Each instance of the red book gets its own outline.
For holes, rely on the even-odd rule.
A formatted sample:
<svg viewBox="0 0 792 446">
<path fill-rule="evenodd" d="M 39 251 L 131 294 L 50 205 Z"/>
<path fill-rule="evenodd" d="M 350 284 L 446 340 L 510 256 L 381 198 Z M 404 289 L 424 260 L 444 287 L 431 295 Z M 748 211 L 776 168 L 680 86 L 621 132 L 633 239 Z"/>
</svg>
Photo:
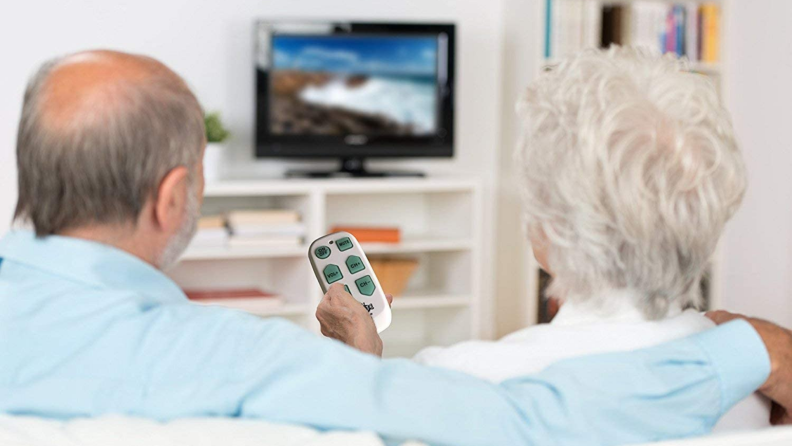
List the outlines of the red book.
<svg viewBox="0 0 792 446">
<path fill-rule="evenodd" d="M 252 288 L 246 289 L 235 289 L 191 290 L 183 290 L 189 299 L 198 301 L 207 300 L 237 299 L 242 298 L 273 298 L 278 297 L 274 294 L 265 292 L 259 289 Z"/>
<path fill-rule="evenodd" d="M 400 229 L 397 227 L 364 227 L 342 226 L 333 226 L 330 232 L 338 232 L 342 231 L 350 233 L 361 243 L 400 243 Z"/>
</svg>

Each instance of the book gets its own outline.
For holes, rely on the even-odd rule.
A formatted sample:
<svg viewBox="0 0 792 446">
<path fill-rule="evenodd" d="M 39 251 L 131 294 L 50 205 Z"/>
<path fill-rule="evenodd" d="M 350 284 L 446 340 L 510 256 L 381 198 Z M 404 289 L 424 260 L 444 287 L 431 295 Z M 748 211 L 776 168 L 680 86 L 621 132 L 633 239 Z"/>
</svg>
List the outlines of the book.
<svg viewBox="0 0 792 446">
<path fill-rule="evenodd" d="M 684 53 L 690 61 L 695 61 L 699 60 L 698 47 L 698 3 L 692 2 L 685 5 L 686 12 L 685 23 L 685 48 Z"/>
<path fill-rule="evenodd" d="M 269 293 L 257 288 L 232 288 L 228 289 L 187 289 L 183 290 L 188 299 L 197 301 L 204 300 L 218 300 L 244 298 L 277 298 L 277 294 Z"/>
<path fill-rule="evenodd" d="M 212 215 L 208 216 L 204 216 L 200 217 L 197 225 L 198 229 L 212 229 L 225 228 L 226 223 L 224 216 L 220 215 Z"/>
<path fill-rule="evenodd" d="M 626 7 L 621 5 L 607 5 L 602 8 L 602 25 L 600 44 L 600 48 L 609 48 L 612 44 L 621 45 L 625 44 L 624 34 L 623 29 L 625 25 L 623 19 L 624 11 Z"/>
<path fill-rule="evenodd" d="M 701 61 L 712 63 L 719 61 L 719 46 L 720 24 L 720 15 L 719 6 L 715 3 L 706 3 L 701 5 L 702 23 L 702 48 Z"/>
<path fill-rule="evenodd" d="M 200 247 L 221 247 L 225 246 L 229 238 L 229 234 L 225 228 L 217 228 L 215 229 L 199 229 L 191 240 L 190 245 L 191 248 Z"/>
<path fill-rule="evenodd" d="M 399 243 L 401 240 L 400 228 L 396 227 L 365 227 L 343 226 L 335 226 L 331 228 L 330 232 L 338 232 L 343 231 L 348 232 L 354 236 L 360 243 Z"/>
<path fill-rule="evenodd" d="M 239 289 L 223 289 L 201 290 L 183 290 L 190 300 L 197 304 L 211 306 L 221 306 L 249 312 L 255 314 L 276 310 L 284 305 L 284 299 L 277 295 L 254 288 L 243 288 Z"/>
<path fill-rule="evenodd" d="M 276 210 L 235 210 L 227 213 L 226 218 L 229 227 L 233 228 L 237 226 L 242 226 L 248 224 L 279 224 L 296 223 L 300 221 L 300 214 L 295 210 Z"/>
<path fill-rule="evenodd" d="M 633 0 L 629 2 L 615 3 L 592 0 L 546 0 L 545 58 L 550 59 L 567 56 L 588 47 L 606 48 L 613 44 L 649 48 L 650 50 L 686 56 L 690 61 L 716 63 L 719 59 L 721 15 L 719 3 L 710 1 L 696 2 L 691 0 L 675 3 L 652 0 Z"/>
</svg>

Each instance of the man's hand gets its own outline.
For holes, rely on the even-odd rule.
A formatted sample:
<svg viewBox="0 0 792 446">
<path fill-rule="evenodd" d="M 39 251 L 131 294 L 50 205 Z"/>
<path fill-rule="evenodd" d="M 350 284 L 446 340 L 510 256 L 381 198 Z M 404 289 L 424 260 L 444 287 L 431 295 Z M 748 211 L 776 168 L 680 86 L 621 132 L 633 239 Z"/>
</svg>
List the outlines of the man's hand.
<svg viewBox="0 0 792 446">
<path fill-rule="evenodd" d="M 792 424 L 792 332 L 770 322 L 763 320 L 730 313 L 725 311 L 712 311 L 705 315 L 719 325 L 737 319 L 743 319 L 749 322 L 759 334 L 765 344 L 771 360 L 771 372 L 768 379 L 759 390 L 763 394 L 773 401 L 773 405 L 770 422 L 775 425 L 784 424 Z"/>
<path fill-rule="evenodd" d="M 321 331 L 323 335 L 340 341 L 363 352 L 381 356 L 383 347 L 382 341 L 378 334 L 373 320 L 365 308 L 348 293 L 341 284 L 335 284 L 330 287 L 317 308 L 316 316 L 321 326 Z M 392 295 L 386 295 L 388 302 L 392 304 Z"/>
</svg>

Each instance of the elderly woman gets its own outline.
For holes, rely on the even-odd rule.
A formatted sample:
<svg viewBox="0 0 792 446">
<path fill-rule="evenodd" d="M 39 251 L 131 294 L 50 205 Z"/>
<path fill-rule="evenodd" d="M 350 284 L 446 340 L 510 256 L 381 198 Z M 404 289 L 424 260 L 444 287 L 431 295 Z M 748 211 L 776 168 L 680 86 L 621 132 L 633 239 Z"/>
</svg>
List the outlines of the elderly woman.
<svg viewBox="0 0 792 446">
<path fill-rule="evenodd" d="M 543 75 L 529 87 L 517 108 L 525 121 L 524 134 L 517 154 L 527 229 L 538 262 L 553 278 L 548 294 L 561 297 L 564 304 L 551 324 L 522 329 L 496 342 L 466 342 L 447 348 L 428 348 L 414 358 L 426 364 L 456 369 L 495 381 L 539 371 L 557 360 L 573 356 L 646 347 L 709 329 L 713 323 L 693 309 L 700 301 L 700 281 L 725 226 L 740 204 L 746 185 L 745 169 L 728 114 L 721 103 L 713 83 L 707 77 L 690 73 L 684 61 L 627 48 L 612 48 L 606 51 L 588 51 L 571 58 Z M 742 402 L 719 423 L 718 430 L 765 426 L 769 417 L 767 406 L 756 397 Z"/>
</svg>

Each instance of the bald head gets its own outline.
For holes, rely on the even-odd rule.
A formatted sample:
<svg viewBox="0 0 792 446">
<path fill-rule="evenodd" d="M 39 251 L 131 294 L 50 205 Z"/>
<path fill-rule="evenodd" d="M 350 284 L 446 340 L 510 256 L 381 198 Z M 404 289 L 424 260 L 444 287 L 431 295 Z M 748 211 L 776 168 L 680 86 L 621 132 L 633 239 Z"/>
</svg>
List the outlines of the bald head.
<svg viewBox="0 0 792 446">
<path fill-rule="evenodd" d="M 168 83 L 175 89 L 188 89 L 180 77 L 161 63 L 148 57 L 112 51 L 103 50 L 83 52 L 62 58 L 53 64 L 41 87 L 41 116 L 45 124 L 54 128 L 68 127 L 83 118 L 98 117 L 120 112 L 127 104 L 124 98 L 138 90 L 148 88 L 151 83 Z"/>
<path fill-rule="evenodd" d="M 112 51 L 88 51 L 46 62 L 31 80 L 26 91 L 17 145 L 19 196 L 16 218 L 32 221 L 38 235 L 53 234 L 85 224 L 118 223 L 133 223 L 163 177 L 171 170 L 179 166 L 195 169 L 204 145 L 203 115 L 197 100 L 180 77 L 160 62 L 148 57 Z"/>
</svg>

